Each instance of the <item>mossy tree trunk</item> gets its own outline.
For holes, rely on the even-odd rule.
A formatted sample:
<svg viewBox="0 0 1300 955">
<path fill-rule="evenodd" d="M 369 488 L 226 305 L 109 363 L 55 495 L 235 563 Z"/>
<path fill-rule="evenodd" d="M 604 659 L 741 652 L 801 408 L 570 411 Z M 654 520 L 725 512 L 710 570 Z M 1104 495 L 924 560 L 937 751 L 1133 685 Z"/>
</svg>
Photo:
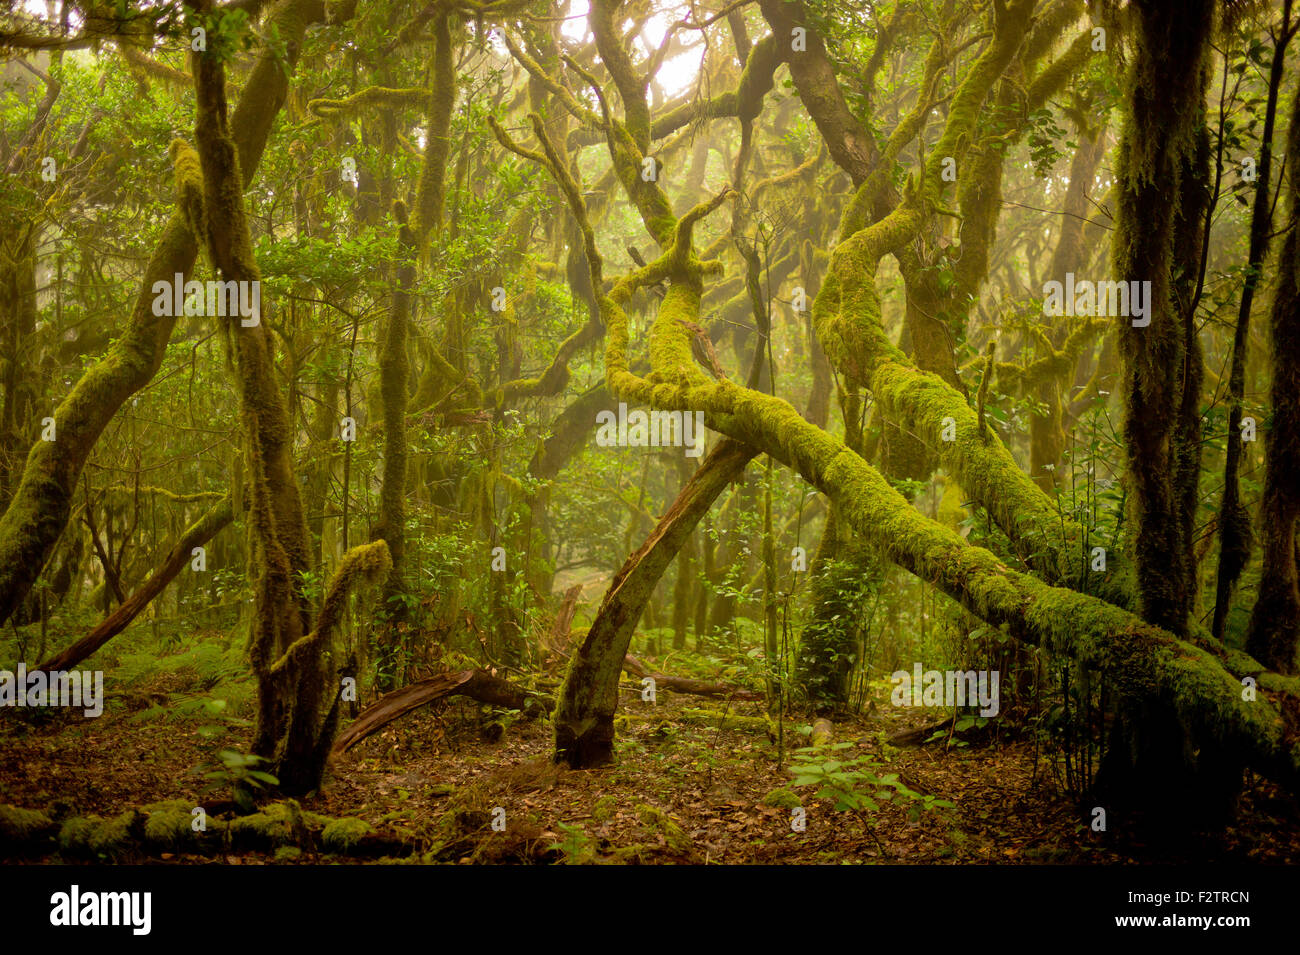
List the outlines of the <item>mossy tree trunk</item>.
<svg viewBox="0 0 1300 955">
<path fill-rule="evenodd" d="M 1125 436 L 1138 607 L 1143 618 L 1178 635 L 1186 635 L 1197 584 L 1191 533 L 1195 502 L 1194 486 L 1199 454 L 1201 356 L 1191 321 L 1205 205 L 1205 96 L 1214 5 L 1208 0 L 1181 3 L 1147 0 L 1132 6 L 1136 21 L 1128 97 L 1118 155 L 1118 223 L 1113 242 L 1114 278 L 1124 281 L 1150 282 L 1150 325 L 1135 328 L 1128 317 L 1118 317 L 1120 348 L 1124 363 Z"/>
<path fill-rule="evenodd" d="M 1124 431 L 1137 608 L 1144 620 L 1179 637 L 1188 636 L 1198 585 L 1194 530 L 1200 459 L 1202 356 L 1194 322 L 1209 193 L 1206 100 L 1214 3 L 1204 0 L 1181 4 L 1152 1 L 1134 4 L 1134 46 L 1117 165 L 1117 222 L 1112 249 L 1115 279 L 1150 283 L 1148 325 L 1135 325 L 1128 315 L 1116 318 L 1123 364 Z M 1195 730 L 1170 701 L 1124 695 L 1117 703 L 1109 743 L 1096 782 L 1102 796 L 1145 807 L 1159 806 L 1176 792 L 1193 799 L 1210 819 L 1226 810 L 1241 785 L 1240 763 L 1214 740 L 1197 749 L 1188 744 Z"/>
<path fill-rule="evenodd" d="M 10 501 L 12 478 L 18 463 L 28 448 L 36 394 L 24 356 L 37 323 L 36 288 L 35 229 L 30 229 L 19 237 L 15 249 L 0 247 L 0 325 L 3 331 L 4 355 L 0 365 L 3 369 L 0 381 L 0 504 Z"/>
<path fill-rule="evenodd" d="M 1249 235 L 1248 255 L 1236 326 L 1234 330 L 1229 385 L 1229 411 L 1223 492 L 1219 512 L 1219 558 L 1216 577 L 1214 610 L 1211 631 L 1216 639 L 1223 641 L 1233 595 L 1239 578 L 1250 558 L 1254 542 L 1250 514 L 1241 498 L 1239 474 L 1245 450 L 1241 427 L 1245 397 L 1247 356 L 1253 299 L 1270 246 L 1273 217 L 1271 181 L 1272 163 L 1272 146 L 1278 102 L 1284 75 L 1286 49 L 1293 34 L 1290 21 L 1292 0 L 1285 0 L 1281 25 L 1273 52 Z M 1284 271 L 1287 264 L 1284 256 L 1281 264 Z M 1281 367 L 1275 362 L 1274 373 Z"/>
<path fill-rule="evenodd" d="M 1272 420 L 1266 436 L 1266 470 L 1260 520 L 1263 549 L 1261 576 L 1248 630 L 1247 650 L 1261 662 L 1277 672 L 1293 674 L 1300 670 L 1300 575 L 1296 569 L 1300 556 L 1300 479 L 1300 345 L 1300 109 L 1300 93 L 1296 94 L 1292 106 L 1286 161 L 1290 223 L 1279 256 L 1279 277 L 1270 314 Z"/>
<path fill-rule="evenodd" d="M 233 357 L 244 429 L 251 558 L 256 596 L 248 651 L 259 686 L 252 752 L 266 759 L 284 791 L 295 795 L 319 788 L 337 721 L 339 690 L 329 649 L 333 630 L 343 614 L 352 584 L 360 578 L 375 580 L 386 574 L 391 562 L 383 542 L 363 546 L 346 555 L 327 593 L 318 622 L 304 590 L 305 576 L 312 568 L 308 529 L 293 463 L 293 430 L 275 372 L 275 346 L 269 327 L 258 314 L 256 323 L 246 328 L 237 317 L 228 318 L 225 331 Z M 215 43 L 205 52 L 192 54 L 197 114 L 195 132 L 202 175 L 204 236 L 211 260 L 225 281 L 260 283 L 260 272 L 254 256 L 244 202 L 240 155 L 228 121 L 222 51 Z M 210 0 L 190 0 L 196 11 L 211 13 Z"/>
<path fill-rule="evenodd" d="M 379 358 L 380 390 L 384 427 L 382 472 L 378 520 L 371 534 L 371 539 L 386 541 L 393 564 L 382 595 L 385 624 L 379 635 L 379 684 L 384 690 L 399 685 L 406 654 L 409 613 L 407 605 L 408 582 L 405 569 L 407 473 L 408 449 L 406 422 L 409 401 L 407 344 L 418 264 L 427 259 L 428 243 L 442 222 L 452 112 L 457 95 L 450 13 L 440 11 L 432 21 L 433 47 L 432 78 L 427 119 L 428 132 L 415 199 L 415 212 L 408 225 L 405 204 L 395 203 L 394 209 L 399 225 L 399 246 L 403 259 L 396 269 L 392 299 L 382 336 Z"/>
</svg>

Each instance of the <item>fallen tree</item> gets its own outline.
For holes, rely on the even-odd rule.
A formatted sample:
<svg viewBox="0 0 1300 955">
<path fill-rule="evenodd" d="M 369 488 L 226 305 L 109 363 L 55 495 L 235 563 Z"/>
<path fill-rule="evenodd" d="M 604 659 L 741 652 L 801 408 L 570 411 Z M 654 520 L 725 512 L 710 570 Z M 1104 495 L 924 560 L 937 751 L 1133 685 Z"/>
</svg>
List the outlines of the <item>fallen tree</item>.
<svg viewBox="0 0 1300 955">
<path fill-rule="evenodd" d="M 361 712 L 356 721 L 337 737 L 331 755 L 337 757 L 387 725 L 432 702 L 454 696 L 463 696 L 478 702 L 527 712 L 539 709 L 548 713 L 554 710 L 556 704 L 550 697 L 520 687 L 483 669 L 465 669 L 435 675 L 387 694 Z M 654 679 L 657 687 L 679 693 L 742 701 L 763 701 L 764 694 L 749 689 L 688 678 L 677 677 L 651 670 L 639 659 L 629 654 L 623 660 L 623 669 L 639 678 L 648 676 Z"/>
<path fill-rule="evenodd" d="M 272 851 L 291 846 L 311 855 L 322 853 L 368 858 L 409 855 L 418 844 L 393 832 L 380 832 L 360 818 L 332 818 L 302 809 L 293 799 L 269 804 L 255 813 L 222 818 L 215 811 L 204 814 L 204 829 L 193 828 L 195 806 L 184 800 L 170 800 L 126 810 L 113 817 L 80 816 L 58 819 L 43 811 L 0 805 L 0 849 L 6 857 L 37 857 L 54 853 L 76 859 L 109 859 L 119 861 L 168 853 L 219 856 L 233 852 Z"/>
<path fill-rule="evenodd" d="M 677 693 L 723 699 L 751 702 L 763 702 L 766 698 L 764 693 L 746 688 L 696 679 L 674 676 L 653 670 L 637 658 L 630 654 L 625 654 L 623 662 L 623 670 L 639 679 L 649 678 L 654 680 L 656 690 L 665 689 Z"/>
<path fill-rule="evenodd" d="M 387 694 L 361 712 L 357 719 L 335 739 L 331 755 L 336 758 L 383 727 L 422 706 L 450 696 L 463 695 L 480 702 L 523 711 L 531 702 L 548 710 L 554 705 L 544 697 L 529 692 L 490 672 L 480 669 L 464 669 L 440 674 L 411 684 Z"/>
</svg>

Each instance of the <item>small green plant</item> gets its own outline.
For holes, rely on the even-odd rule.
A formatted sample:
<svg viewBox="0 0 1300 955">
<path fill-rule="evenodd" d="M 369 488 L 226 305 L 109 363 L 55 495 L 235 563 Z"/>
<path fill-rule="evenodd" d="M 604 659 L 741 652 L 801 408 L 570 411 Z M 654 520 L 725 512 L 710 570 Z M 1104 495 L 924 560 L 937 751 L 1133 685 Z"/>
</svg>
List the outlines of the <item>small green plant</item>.
<svg viewBox="0 0 1300 955">
<path fill-rule="evenodd" d="M 557 827 L 562 834 L 562 838 L 549 844 L 548 848 L 561 852 L 564 864 L 571 865 L 590 864 L 594 859 L 596 854 L 591 836 L 580 826 L 560 822 Z"/>
<path fill-rule="evenodd" d="M 851 811 L 870 829 L 874 828 L 874 822 L 865 813 L 878 811 L 881 803 L 899 797 L 904 801 L 910 818 L 917 821 L 924 812 L 953 808 L 953 804 L 933 796 L 916 792 L 900 780 L 897 773 L 878 773 L 876 757 L 870 754 L 841 758 L 833 755 L 854 747 L 854 743 L 843 742 L 819 747 L 806 747 L 795 750 L 791 770 L 794 786 L 817 786 L 814 797 L 833 800 L 835 811 Z"/>
<path fill-rule="evenodd" d="M 987 718 L 969 714 L 958 717 L 951 729 L 942 728 L 937 730 L 928 737 L 926 742 L 934 742 L 948 737 L 947 746 L 955 748 L 963 748 L 969 745 L 966 741 L 955 735 L 973 729 L 981 729 L 991 721 Z"/>
<path fill-rule="evenodd" d="M 258 767 L 266 763 L 262 757 L 241 753 L 235 750 L 224 749 L 218 751 L 216 761 L 203 764 L 198 769 L 210 783 L 203 792 L 217 791 L 229 785 L 234 800 L 241 810 L 251 812 L 255 809 L 254 795 L 269 786 L 278 786 L 278 778 Z"/>
</svg>

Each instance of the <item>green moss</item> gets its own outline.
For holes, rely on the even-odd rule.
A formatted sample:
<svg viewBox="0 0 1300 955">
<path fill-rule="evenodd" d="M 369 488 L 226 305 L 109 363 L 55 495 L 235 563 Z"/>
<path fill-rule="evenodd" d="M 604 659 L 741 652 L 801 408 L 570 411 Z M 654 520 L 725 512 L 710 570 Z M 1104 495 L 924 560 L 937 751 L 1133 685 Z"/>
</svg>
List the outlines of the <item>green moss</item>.
<svg viewBox="0 0 1300 955">
<path fill-rule="evenodd" d="M 0 805 L 0 845 L 30 842 L 51 834 L 55 828 L 55 824 L 46 813 L 8 805 Z"/>
<path fill-rule="evenodd" d="M 278 863 L 290 863 L 298 861 L 302 855 L 302 850 L 295 846 L 282 846 L 275 851 L 275 861 Z"/>
<path fill-rule="evenodd" d="M 645 864 L 652 860 L 654 852 L 653 848 L 640 843 L 614 848 L 609 857 L 609 863 L 622 865 L 633 864 Z"/>
<path fill-rule="evenodd" d="M 61 849 L 68 853 L 77 854 L 88 852 L 93 834 L 99 822 L 98 818 L 75 817 L 65 821 L 60 828 L 58 839 Z"/>
<path fill-rule="evenodd" d="M 635 806 L 639 821 L 648 828 L 662 834 L 668 847 L 676 852 L 686 853 L 690 851 L 691 841 L 677 821 L 663 810 L 645 803 L 639 803 Z"/>
<path fill-rule="evenodd" d="M 709 381 L 694 360 L 691 343 L 694 333 L 681 322 L 694 322 L 700 311 L 700 296 L 698 290 L 674 283 L 667 291 L 649 332 L 649 348 L 653 370 L 648 380 L 656 383 L 661 381 L 705 386 Z"/>
<path fill-rule="evenodd" d="M 431 100 L 431 93 L 423 88 L 388 88 L 375 86 L 365 88 L 350 96 L 338 99 L 320 98 L 309 101 L 308 109 L 320 117 L 337 118 L 355 114 L 364 108 L 373 107 L 382 109 L 405 108 L 423 108 L 428 106 Z"/>
<path fill-rule="evenodd" d="M 170 800 L 146 806 L 143 810 L 147 815 L 144 829 L 146 842 L 154 847 L 170 849 L 180 847 L 190 842 L 199 835 L 192 828 L 194 817 L 192 813 L 193 805 L 185 800 Z M 211 828 L 216 820 L 206 820 L 206 825 Z"/>
<path fill-rule="evenodd" d="M 59 835 L 59 843 L 62 849 L 70 854 L 95 856 L 103 858 L 117 859 L 126 854 L 133 845 L 133 830 L 137 824 L 138 814 L 135 810 L 129 810 L 109 819 L 95 816 L 73 818 L 64 822 Z"/>
<path fill-rule="evenodd" d="M 606 821 L 612 817 L 619 802 L 618 797 L 611 795 L 605 795 L 598 799 L 592 808 L 592 817 L 596 820 L 601 822 Z"/>
<path fill-rule="evenodd" d="M 284 803 L 275 803 L 267 806 L 260 812 L 236 818 L 229 823 L 229 830 L 232 842 L 238 845 L 262 848 L 270 848 L 291 844 L 295 841 L 292 834 L 290 814 Z"/>
<path fill-rule="evenodd" d="M 802 802 L 798 795 L 788 788 L 778 788 L 772 790 L 763 797 L 762 801 L 764 805 L 784 809 L 793 809 L 801 806 Z"/>
<path fill-rule="evenodd" d="M 92 837 L 91 846 L 97 853 L 108 855 L 120 853 L 129 847 L 132 839 L 132 831 L 138 819 L 138 813 L 134 810 L 129 810 L 101 823 Z"/>
<path fill-rule="evenodd" d="M 178 200 L 182 205 L 191 198 L 195 189 L 201 195 L 203 180 L 199 157 L 191 145 L 178 138 L 172 141 L 169 146 L 169 155 L 172 160 Z M 203 238 L 200 234 L 197 238 Z"/>
<path fill-rule="evenodd" d="M 375 831 L 369 823 L 357 818 L 341 818 L 329 822 L 325 827 L 322 834 L 322 843 L 327 852 L 346 853 L 364 837 Z"/>
</svg>

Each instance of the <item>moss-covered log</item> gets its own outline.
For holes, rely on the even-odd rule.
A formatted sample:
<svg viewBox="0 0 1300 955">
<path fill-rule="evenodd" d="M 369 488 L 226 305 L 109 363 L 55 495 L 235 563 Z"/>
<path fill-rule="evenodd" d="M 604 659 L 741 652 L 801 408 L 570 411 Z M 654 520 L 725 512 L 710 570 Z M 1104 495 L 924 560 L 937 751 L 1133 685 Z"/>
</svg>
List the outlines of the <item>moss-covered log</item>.
<svg viewBox="0 0 1300 955">
<path fill-rule="evenodd" d="M 218 856 L 233 852 L 290 850 L 283 857 L 287 862 L 301 858 L 300 853 L 361 857 L 402 856 L 410 854 L 416 845 L 394 833 L 386 833 L 355 817 L 332 818 L 302 808 L 293 800 L 272 803 L 251 814 L 227 818 L 205 813 L 198 829 L 194 809 L 202 806 L 178 798 L 129 809 L 110 817 L 88 816 L 55 817 L 44 811 L 0 805 L 0 852 L 6 857 L 36 857 L 57 854 L 60 858 L 120 862 L 166 854 Z"/>
</svg>

